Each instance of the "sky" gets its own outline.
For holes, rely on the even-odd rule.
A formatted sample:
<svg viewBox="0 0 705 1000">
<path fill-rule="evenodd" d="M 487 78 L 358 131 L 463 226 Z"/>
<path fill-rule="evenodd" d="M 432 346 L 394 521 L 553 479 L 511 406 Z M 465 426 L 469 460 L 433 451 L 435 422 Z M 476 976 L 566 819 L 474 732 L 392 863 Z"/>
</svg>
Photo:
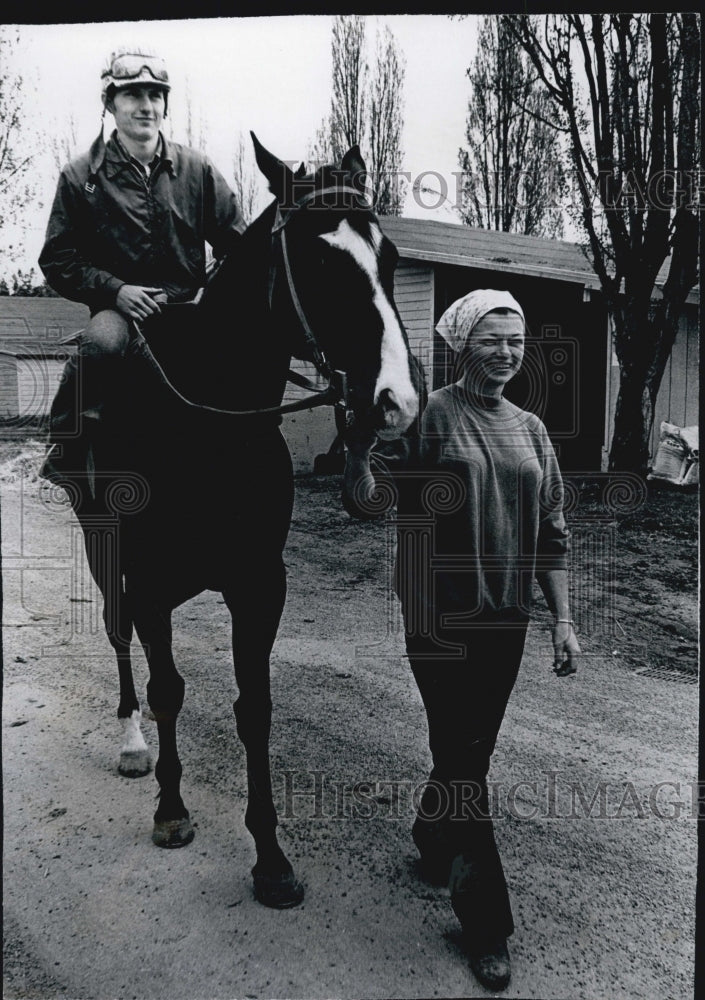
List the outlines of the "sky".
<svg viewBox="0 0 705 1000">
<path fill-rule="evenodd" d="M 331 87 L 331 17 L 318 15 L 16 26 L 20 38 L 13 57 L 25 80 L 24 117 L 27 125 L 59 140 L 70 132 L 69 120 L 74 119 L 78 153 L 88 148 L 100 129 L 100 72 L 111 49 L 138 42 L 162 53 L 168 65 L 172 87 L 167 134 L 177 141 L 185 141 L 186 93 L 190 96 L 196 128 L 203 127 L 206 151 L 227 178 L 232 176 L 232 158 L 238 134 L 254 130 L 261 142 L 282 160 L 302 160 L 329 107 Z M 458 147 L 462 144 L 469 87 L 465 73 L 474 53 L 478 19 L 430 15 L 371 16 L 366 17 L 368 39 L 374 41 L 375 31 L 386 24 L 391 28 L 406 60 L 405 96 L 404 169 L 428 186 L 454 199 Z M 38 141 L 33 172 L 38 181 L 37 201 L 25 213 L 25 264 L 31 266 L 39 255 L 58 170 L 45 140 Z M 404 214 L 458 221 L 449 203 L 429 195 L 408 195 Z M 266 204 L 264 181 L 260 195 Z"/>
</svg>

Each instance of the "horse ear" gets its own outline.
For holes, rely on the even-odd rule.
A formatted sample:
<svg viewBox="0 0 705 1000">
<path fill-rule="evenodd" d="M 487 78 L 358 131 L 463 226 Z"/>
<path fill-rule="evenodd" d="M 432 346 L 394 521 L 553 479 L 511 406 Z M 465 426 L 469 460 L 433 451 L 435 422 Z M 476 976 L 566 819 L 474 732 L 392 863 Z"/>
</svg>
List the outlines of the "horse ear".
<svg viewBox="0 0 705 1000">
<path fill-rule="evenodd" d="M 341 162 L 341 169 L 345 171 L 349 176 L 354 187 L 363 195 L 367 193 L 366 183 L 367 179 L 367 171 L 365 163 L 360 151 L 359 145 L 355 144 L 348 151 L 344 156 Z"/>
<path fill-rule="evenodd" d="M 302 161 L 294 174 L 295 178 L 300 179 L 306 175 L 306 168 L 304 162 Z"/>
<path fill-rule="evenodd" d="M 292 189 L 291 180 L 293 176 L 292 172 L 288 166 L 273 155 L 260 143 L 253 131 L 250 132 L 254 148 L 257 165 L 262 173 L 268 181 L 270 190 L 277 198 L 281 202 L 285 201 Z"/>
</svg>

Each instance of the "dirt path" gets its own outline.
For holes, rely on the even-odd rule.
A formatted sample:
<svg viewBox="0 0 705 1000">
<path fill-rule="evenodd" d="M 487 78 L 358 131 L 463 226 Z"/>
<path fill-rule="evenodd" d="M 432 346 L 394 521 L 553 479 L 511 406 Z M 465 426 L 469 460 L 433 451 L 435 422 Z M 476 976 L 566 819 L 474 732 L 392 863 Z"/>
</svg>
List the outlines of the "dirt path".
<svg viewBox="0 0 705 1000">
<path fill-rule="evenodd" d="M 188 685 L 180 726 L 185 798 L 198 828 L 194 843 L 180 852 L 158 851 L 149 840 L 156 785 L 153 776 L 133 781 L 117 776 L 117 679 L 107 641 L 95 621 L 100 608 L 76 574 L 86 567 L 72 557 L 76 537 L 67 511 L 39 502 L 37 484 L 12 476 L 2 485 L 5 600 L 5 684 L 3 718 L 5 837 L 5 998 L 163 999 L 482 996 L 463 955 L 446 891 L 421 882 L 409 833 L 413 790 L 425 776 L 428 764 L 422 708 L 402 654 L 401 636 L 388 626 L 385 526 L 353 524 L 337 505 L 335 484 L 323 479 L 301 480 L 287 557 L 291 591 L 273 658 L 274 722 L 272 756 L 282 842 L 307 887 L 305 904 L 289 912 L 269 911 L 252 900 L 249 871 L 255 855 L 243 823 L 245 775 L 231 707 L 234 696 L 226 609 L 216 594 L 204 594 L 174 613 L 177 660 Z M 635 672 L 628 656 L 644 655 L 638 628 L 617 649 L 614 636 L 583 635 L 585 662 L 580 676 L 559 682 L 551 673 L 547 634 L 532 625 L 522 672 L 509 706 L 492 767 L 499 837 L 514 903 L 513 980 L 506 996 L 551 998 L 688 997 L 692 994 L 695 840 L 690 783 L 695 780 L 697 689 L 692 685 Z M 687 587 L 677 593 L 668 650 L 680 638 L 680 664 L 686 664 L 694 596 Z M 665 665 L 653 639 L 642 667 Z M 143 692 L 147 666 L 137 653 L 137 676 Z M 155 730 L 146 723 L 147 740 L 154 746 Z"/>
</svg>

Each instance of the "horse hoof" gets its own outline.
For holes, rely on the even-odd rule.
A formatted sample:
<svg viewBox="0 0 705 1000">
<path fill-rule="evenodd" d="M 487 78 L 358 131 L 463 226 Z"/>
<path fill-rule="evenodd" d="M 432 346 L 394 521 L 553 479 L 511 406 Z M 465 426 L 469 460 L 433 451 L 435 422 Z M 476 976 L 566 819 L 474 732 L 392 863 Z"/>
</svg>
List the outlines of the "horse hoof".
<svg viewBox="0 0 705 1000">
<path fill-rule="evenodd" d="M 145 776 L 150 772 L 152 767 L 149 752 L 145 750 L 136 750 L 132 751 L 123 751 L 120 755 L 118 766 L 118 772 L 123 776 L 131 778 Z"/>
<path fill-rule="evenodd" d="M 193 840 L 195 832 L 188 816 L 179 819 L 155 821 L 152 837 L 153 843 L 162 848 L 179 848 L 187 845 Z"/>
<path fill-rule="evenodd" d="M 270 875 L 256 874 L 253 868 L 252 874 L 253 878 L 255 899 L 262 904 L 271 908 L 282 909 L 291 908 L 300 904 L 304 897 L 304 887 L 296 878 L 293 872 Z"/>
</svg>

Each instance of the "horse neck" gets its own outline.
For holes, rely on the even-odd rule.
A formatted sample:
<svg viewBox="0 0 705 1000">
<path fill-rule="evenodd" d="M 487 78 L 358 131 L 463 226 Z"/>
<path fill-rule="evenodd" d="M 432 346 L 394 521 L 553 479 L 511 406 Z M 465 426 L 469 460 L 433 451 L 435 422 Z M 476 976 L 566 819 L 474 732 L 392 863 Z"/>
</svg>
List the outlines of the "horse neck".
<svg viewBox="0 0 705 1000">
<path fill-rule="evenodd" d="M 273 201 L 248 227 L 243 235 L 235 241 L 231 248 L 221 261 L 214 276 L 207 285 L 200 303 L 202 312 L 217 317 L 240 313 L 250 319 L 267 309 L 267 292 L 272 256 L 271 232 L 276 212 L 276 201 Z"/>
</svg>

